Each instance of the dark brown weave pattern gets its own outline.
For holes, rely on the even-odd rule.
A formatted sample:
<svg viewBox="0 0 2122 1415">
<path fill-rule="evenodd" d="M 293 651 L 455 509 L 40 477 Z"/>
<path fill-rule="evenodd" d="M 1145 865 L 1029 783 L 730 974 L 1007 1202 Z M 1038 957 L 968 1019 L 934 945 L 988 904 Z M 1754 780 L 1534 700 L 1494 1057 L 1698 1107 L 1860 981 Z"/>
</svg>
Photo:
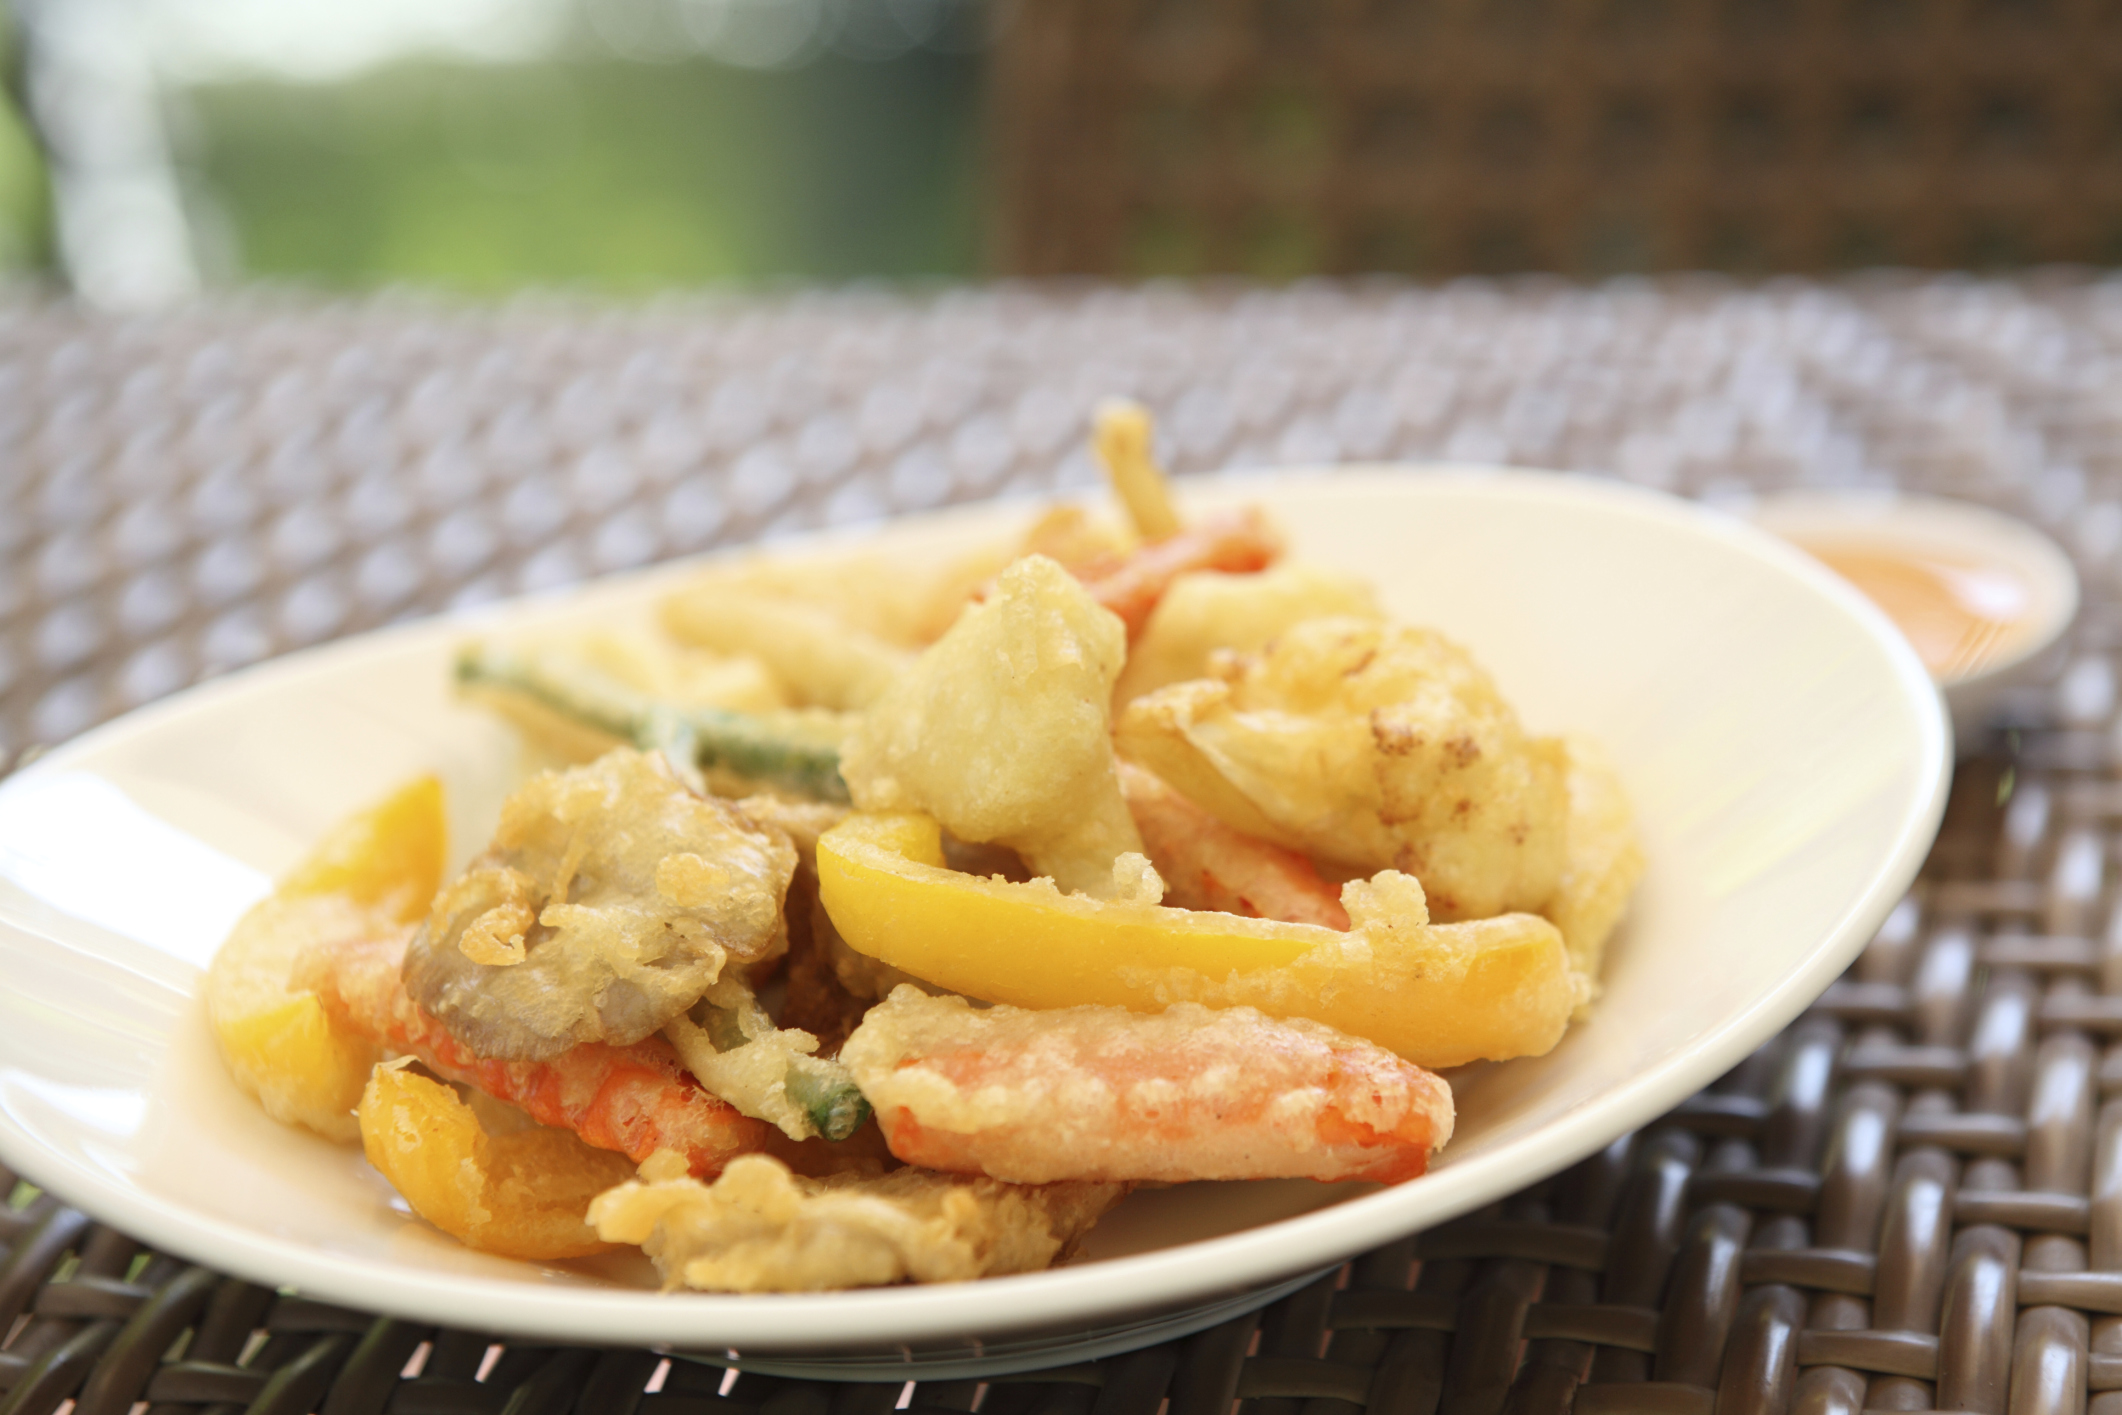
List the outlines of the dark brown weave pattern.
<svg viewBox="0 0 2122 1415">
<path fill-rule="evenodd" d="M 1261 295 L 997 292 L 928 301 L 861 295 L 631 313 L 530 309 L 474 317 L 390 306 L 229 308 L 130 324 L 34 305 L 0 312 L 0 427 L 12 452 L 0 525 L 1 722 L 17 743 L 73 730 L 146 690 L 212 671 L 232 645 L 251 656 L 415 611 L 698 546 L 995 491 L 1081 484 L 1078 418 L 1092 395 L 1120 388 L 1151 399 L 1181 467 L 1311 456 L 1449 455 L 1592 467 L 1722 500 L 1795 483 L 1939 489 L 2000 504 L 2047 527 L 2077 553 L 2089 600 L 2056 676 L 2013 703 L 2016 725 L 1960 770 L 1943 833 L 1917 886 L 1849 975 L 1773 1044 L 1658 1124 L 1480 1214 L 1379 1251 L 1260 1315 L 1132 1356 L 996 1382 L 837 1386 L 742 1376 L 650 1354 L 511 1344 L 336 1310 L 152 1254 L 43 1195 L 0 1216 L 0 1412 L 89 1411 L 697 1411 L 728 1415 L 880 1415 L 892 1407 L 1025 1415 L 1249 1415 L 1915 1409 L 2122 1412 L 2122 778 L 2115 653 L 2122 648 L 2122 297 L 2099 284 L 1944 282 L 1876 286 L 1382 287 Z M 337 538 L 306 542 L 304 513 L 322 506 Z M 484 555 L 450 559 L 453 538 L 484 529 Z M 247 552 L 251 575 L 216 579 Z"/>
<path fill-rule="evenodd" d="M 1537 269 L 1581 273 L 1658 269 L 1817 270 L 1884 264 L 1938 266 L 2122 260 L 2122 9 L 2101 0 L 1026 0 L 1000 38 L 994 83 L 1003 268 L 1020 274 L 1298 273 L 1392 270 L 1426 274 Z"/>
</svg>

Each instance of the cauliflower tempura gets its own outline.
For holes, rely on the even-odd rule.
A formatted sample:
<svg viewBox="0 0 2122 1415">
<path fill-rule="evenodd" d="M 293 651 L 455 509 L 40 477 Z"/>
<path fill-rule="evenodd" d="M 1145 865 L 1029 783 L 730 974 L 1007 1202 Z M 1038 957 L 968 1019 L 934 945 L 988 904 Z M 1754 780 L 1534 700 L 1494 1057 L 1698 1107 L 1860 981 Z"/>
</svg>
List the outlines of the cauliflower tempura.
<svg viewBox="0 0 2122 1415">
<path fill-rule="evenodd" d="M 1008 846 L 1065 891 L 1114 898 L 1114 861 L 1144 848 L 1117 783 L 1109 702 L 1127 651 L 1124 627 L 1054 561 L 1033 555 L 1008 567 L 989 602 L 973 607 L 872 706 L 843 748 L 841 768 L 856 805 L 864 810 L 920 810 L 960 839 Z"/>
<path fill-rule="evenodd" d="M 1235 828 L 1364 875 L 1390 868 L 1419 878 L 1433 916 L 1445 922 L 1541 909 L 1553 896 L 1562 875 L 1569 816 L 1566 752 L 1560 739 L 1529 737 L 1487 673 L 1460 647 L 1432 630 L 1335 616 L 1297 623 L 1254 655 L 1219 654 L 1208 677 L 1169 686 L 1130 703 L 1119 721 L 1119 748 Z"/>
</svg>

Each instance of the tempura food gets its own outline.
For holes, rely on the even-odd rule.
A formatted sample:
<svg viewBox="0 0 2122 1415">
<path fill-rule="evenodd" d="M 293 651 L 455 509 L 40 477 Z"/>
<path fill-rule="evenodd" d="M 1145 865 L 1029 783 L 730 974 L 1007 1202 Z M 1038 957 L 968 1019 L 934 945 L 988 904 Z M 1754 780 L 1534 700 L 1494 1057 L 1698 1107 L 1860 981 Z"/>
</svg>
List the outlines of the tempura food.
<svg viewBox="0 0 2122 1415">
<path fill-rule="evenodd" d="M 1217 656 L 1205 678 L 1170 685 L 1129 704 L 1117 725 L 1119 747 L 1236 829 L 1362 874 L 1390 868 L 1418 877 L 1434 916 L 1452 921 L 1539 910 L 1553 897 L 1562 873 L 1568 832 L 1567 756 L 1560 739 L 1531 737 L 1489 677 L 1464 649 L 1432 631 L 1366 619 L 1318 618 L 1296 623 L 1258 652 Z"/>
<path fill-rule="evenodd" d="M 772 1293 L 1003 1276 L 1063 1262 L 1134 1184 L 1283 1179 L 1394 1184 L 1420 1177 L 1454 1129 L 1451 1089 L 1437 1069 L 1546 1053 L 1596 997 L 1600 962 L 1645 865 L 1624 782 L 1595 743 L 1531 731 L 1466 646 L 1390 618 L 1362 581 L 1296 558 L 1257 507 L 1187 516 L 1155 467 L 1147 413 L 1116 404 L 1100 410 L 1097 435 L 1125 516 L 1057 506 L 1016 536 L 954 559 L 910 566 L 878 554 L 715 566 L 668 598 L 653 629 L 632 622 L 551 639 L 467 644 L 455 669 L 461 692 L 523 730 L 528 770 L 467 867 L 445 882 L 440 783 L 423 778 L 346 823 L 238 925 L 208 971 L 208 1016 L 231 1074 L 273 1117 L 362 1148 L 423 1222 L 474 1249 L 544 1263 L 639 1244 L 671 1287 Z"/>
<path fill-rule="evenodd" d="M 780 832 L 754 825 L 729 803 L 687 791 L 657 757 L 619 750 L 585 768 L 541 775 L 509 799 L 490 849 L 442 892 L 406 955 L 405 983 L 412 998 L 480 1055 L 509 1060 L 543 1060 L 590 1041 L 628 1045 L 654 1034 L 697 1002 L 728 965 L 761 963 L 786 949 L 782 904 L 796 865 L 794 848 Z"/>
<path fill-rule="evenodd" d="M 1396 1182 L 1424 1173 L 1430 1153 L 1448 1140 L 1453 1120 L 1449 1091 L 1443 1080 L 1385 1050 L 1302 1019 L 1277 1020 L 1245 1007 L 1216 1010 L 1181 1002 L 1154 1014 L 1113 1007 L 1080 1007 L 1041 1012 L 1002 1006 L 984 1008 L 903 986 L 868 1014 L 841 1053 L 873 1104 L 894 1154 L 914 1164 L 1035 1185 L 1063 1180 L 1170 1181 L 1279 1177 Z"/>
<path fill-rule="evenodd" d="M 922 810 L 962 840 L 995 843 L 1015 850 L 1030 868 L 1068 890 L 1106 897 L 1113 888 L 1113 864 L 1121 854 L 1142 854 L 1141 839 L 1119 789 L 1108 704 L 1127 651 L 1121 626 L 1056 561 L 1032 555 L 1006 570 L 991 600 L 974 607 L 877 702 L 847 741 L 841 767 L 856 805 L 867 811 Z"/>
<path fill-rule="evenodd" d="M 1115 700 L 1122 706 L 1159 688 L 1209 675 L 1211 658 L 1218 652 L 1256 652 L 1287 630 L 1310 619 L 1337 616 L 1384 619 L 1373 590 L 1356 576 L 1300 561 L 1286 561 L 1249 575 L 1202 570 L 1177 577 L 1151 612 L 1116 687 Z"/>
<path fill-rule="evenodd" d="M 642 1166 L 640 1177 L 597 1198 L 588 1212 L 600 1238 L 642 1245 L 670 1285 L 729 1291 L 808 1291 L 907 1282 L 943 1282 L 1040 1270 L 1069 1254 L 1095 1221 L 1126 1192 L 1119 1184 L 1060 1183 L 1031 1187 L 907 1166 L 875 1178 L 846 1174 L 810 1179 L 765 1154 L 739 1157 L 711 1183 L 693 1179 L 677 1157 L 655 1156 Z"/>
<path fill-rule="evenodd" d="M 446 1085 L 393 1064 L 375 1067 L 358 1107 L 359 1132 L 367 1158 L 427 1221 L 469 1246 L 508 1257 L 542 1260 L 587 1256 L 612 1247 L 586 1221 L 588 1206 L 598 1195 L 630 1179 L 634 1168 L 624 1155 L 590 1145 L 567 1130 L 533 1125 L 495 1135 L 485 1131 L 472 1107 Z"/>
</svg>

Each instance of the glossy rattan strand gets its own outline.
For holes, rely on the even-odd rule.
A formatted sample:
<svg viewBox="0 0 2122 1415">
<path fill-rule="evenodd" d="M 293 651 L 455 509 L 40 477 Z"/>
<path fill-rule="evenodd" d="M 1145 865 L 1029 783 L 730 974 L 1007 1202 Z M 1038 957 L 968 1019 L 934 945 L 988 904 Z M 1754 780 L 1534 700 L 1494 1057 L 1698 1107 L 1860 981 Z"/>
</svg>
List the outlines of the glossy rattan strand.
<svg viewBox="0 0 2122 1415">
<path fill-rule="evenodd" d="M 1230 292 L 1007 291 L 924 300 L 863 293 L 627 312 L 529 307 L 483 315 L 398 306 L 233 305 L 126 323 L 23 302 L 0 309 L 0 436 L 11 451 L 0 530 L 0 730 L 13 745 L 59 734 L 230 663 L 443 604 L 766 532 L 995 492 L 1082 483 L 1074 420 L 1095 392 L 1131 387 L 1163 408 L 1180 468 L 1320 455 L 1469 457 L 1600 468 L 1719 499 L 1792 484 L 1893 484 L 1984 499 L 2044 524 L 2078 555 L 2088 606 L 2052 678 L 2014 704 L 2018 725 L 1961 768 L 1945 827 L 1918 887 L 1845 980 L 1769 1047 L 1660 1123 L 1494 1208 L 1374 1254 L 1264 1313 L 1151 1351 L 990 1383 L 832 1385 L 743 1376 L 645 1353 L 508 1345 L 321 1306 L 148 1253 L 46 1195 L 0 1218 L 0 1412 L 87 1411 L 693 1411 L 876 1415 L 895 1406 L 1017 1415 L 1255 1415 L 1566 1410 L 2122 1409 L 2122 939 L 2111 867 L 2122 817 L 2113 654 L 2122 637 L 2113 553 L 2122 531 L 2122 291 L 2063 278 L 2015 286 L 1952 281 L 1742 289 L 1690 283 L 1574 291 L 1539 285 Z"/>
</svg>

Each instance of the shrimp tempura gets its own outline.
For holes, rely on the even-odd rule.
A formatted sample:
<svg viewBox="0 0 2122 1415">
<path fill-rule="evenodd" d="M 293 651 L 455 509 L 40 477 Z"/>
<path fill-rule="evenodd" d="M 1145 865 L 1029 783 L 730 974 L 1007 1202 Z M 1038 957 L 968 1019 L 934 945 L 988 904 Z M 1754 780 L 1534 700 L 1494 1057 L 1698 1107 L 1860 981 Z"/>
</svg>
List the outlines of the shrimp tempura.
<svg viewBox="0 0 2122 1415">
<path fill-rule="evenodd" d="M 479 1057 L 411 999 L 398 977 L 408 937 L 401 932 L 334 944 L 307 954 L 297 966 L 296 982 L 315 991 L 328 1014 L 351 1031 L 393 1051 L 414 1057 L 444 1079 L 464 1082 L 488 1096 L 519 1107 L 542 1124 L 570 1130 L 595 1147 L 618 1151 L 638 1161 L 660 1150 L 680 1153 L 695 1174 L 714 1175 L 734 1156 L 761 1148 L 769 1129 L 703 1088 L 687 1071 L 672 1046 L 659 1035 L 622 1047 L 586 1042 L 548 1061 L 506 1061 Z"/>
<path fill-rule="evenodd" d="M 1305 1020 L 1271 1018 L 1245 1007 L 1219 1011 L 1182 1003 L 1154 1016 L 1093 1006 L 1037 1011 L 1001 1006 L 976 1010 L 960 997 L 936 998 L 904 985 L 867 1015 L 840 1055 L 870 1100 L 895 1156 L 911 1164 L 1034 1185 L 1065 1180 L 1162 1181 L 1288 1177 L 1396 1182 L 1423 1174 L 1430 1153 L 1449 1139 L 1454 1115 L 1445 1081 L 1375 1045 Z"/>
</svg>

